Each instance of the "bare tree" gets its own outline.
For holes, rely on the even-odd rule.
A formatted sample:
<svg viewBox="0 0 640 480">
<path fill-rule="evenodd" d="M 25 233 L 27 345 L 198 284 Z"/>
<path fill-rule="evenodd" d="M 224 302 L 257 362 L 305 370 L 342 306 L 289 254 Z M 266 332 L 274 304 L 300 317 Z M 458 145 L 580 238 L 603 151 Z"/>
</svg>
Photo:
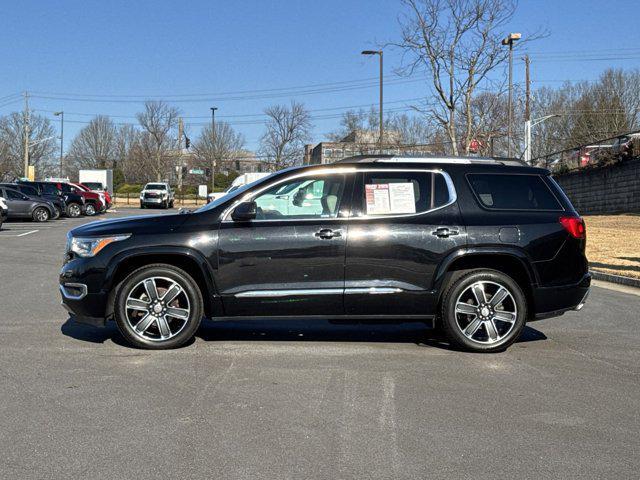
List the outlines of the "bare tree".
<svg viewBox="0 0 640 480">
<path fill-rule="evenodd" d="M 179 110 L 161 101 L 147 101 L 143 112 L 137 114 L 137 118 L 142 130 L 137 143 L 139 152 L 146 165 L 151 171 L 158 182 L 167 176 L 177 152 L 177 131 Z"/>
<path fill-rule="evenodd" d="M 194 150 L 198 159 L 199 165 L 209 169 L 213 159 L 220 170 L 224 168 L 230 169 L 231 162 L 236 159 L 245 145 L 245 139 L 243 135 L 237 132 L 227 122 L 217 122 L 215 125 L 215 136 L 210 125 L 203 128 L 200 135 L 194 143 Z"/>
<path fill-rule="evenodd" d="M 0 151 L 4 153 L 0 159 L 0 176 L 7 178 L 24 177 L 25 117 L 24 113 L 15 112 L 7 116 L 0 118 Z M 31 114 L 29 122 L 29 155 L 30 165 L 35 165 L 37 175 L 43 177 L 52 173 L 53 161 L 58 148 L 56 132 L 49 119 L 39 115 Z"/>
<path fill-rule="evenodd" d="M 133 181 L 133 177 L 139 176 L 139 168 L 135 161 L 134 152 L 134 147 L 138 141 L 139 133 L 132 124 L 124 124 L 117 129 L 116 136 L 115 154 L 113 167 L 114 173 L 120 172 L 125 182 Z"/>
<path fill-rule="evenodd" d="M 401 18 L 402 40 L 397 45 L 403 50 L 408 61 L 400 71 L 405 74 L 411 74 L 418 70 L 424 71 L 427 75 L 434 94 L 433 99 L 416 108 L 422 112 L 433 117 L 447 134 L 453 155 L 459 153 L 459 134 L 462 138 L 463 151 L 467 154 L 473 134 L 472 108 L 475 92 L 481 84 L 490 84 L 488 75 L 508 57 L 508 49 L 500 44 L 505 34 L 504 27 L 513 16 L 516 8 L 516 0 L 401 0 L 408 12 Z M 457 112 L 463 112 L 464 128 L 458 129 Z M 529 35 L 529 41 L 536 37 Z"/>
<path fill-rule="evenodd" d="M 88 168 L 113 168 L 117 150 L 117 130 L 114 124 L 108 116 L 99 115 L 92 119 L 87 126 L 83 127 L 74 138 L 67 154 L 68 163 L 73 169 Z"/>
<path fill-rule="evenodd" d="M 295 164 L 302 160 L 304 144 L 310 139 L 311 121 L 309 112 L 305 109 L 304 105 L 293 101 L 290 106 L 278 105 L 269 107 L 264 111 L 268 117 L 266 124 L 266 131 L 260 139 L 260 150 L 262 154 L 269 158 L 276 170 Z"/>
</svg>

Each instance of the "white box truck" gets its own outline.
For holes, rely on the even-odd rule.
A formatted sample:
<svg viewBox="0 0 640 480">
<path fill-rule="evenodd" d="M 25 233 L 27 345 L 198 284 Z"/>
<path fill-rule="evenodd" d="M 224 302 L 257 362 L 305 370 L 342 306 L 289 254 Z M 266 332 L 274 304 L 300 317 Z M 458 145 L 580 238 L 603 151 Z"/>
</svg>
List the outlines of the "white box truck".
<svg viewBox="0 0 640 480">
<path fill-rule="evenodd" d="M 101 183 L 103 187 L 111 194 L 113 194 L 113 171 L 110 169 L 88 169 L 86 170 L 79 170 L 79 182 L 84 184 L 89 183 L 93 184 L 96 183 Z M 88 187 L 93 189 L 91 185 L 87 185 Z"/>
</svg>

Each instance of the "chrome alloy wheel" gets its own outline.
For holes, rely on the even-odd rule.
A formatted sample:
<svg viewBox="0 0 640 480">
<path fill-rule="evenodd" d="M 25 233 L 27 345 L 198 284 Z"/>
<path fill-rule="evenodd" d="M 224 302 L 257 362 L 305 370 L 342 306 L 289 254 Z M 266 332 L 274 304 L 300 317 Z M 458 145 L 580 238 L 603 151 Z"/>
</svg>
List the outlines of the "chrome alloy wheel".
<svg viewBox="0 0 640 480">
<path fill-rule="evenodd" d="M 150 277 L 140 282 L 133 287 L 128 294 L 125 307 L 126 311 L 126 319 L 134 333 L 140 337 L 152 341 L 165 341 L 178 335 L 187 324 L 191 311 L 189 299 L 184 289 L 174 280 L 164 277 Z"/>
<path fill-rule="evenodd" d="M 36 220 L 39 222 L 44 222 L 48 220 L 49 218 L 49 213 L 45 208 L 41 207 L 40 207 L 36 209 L 34 215 L 35 213 Z"/>
<path fill-rule="evenodd" d="M 475 342 L 486 344 L 495 344 L 508 335 L 514 327 L 517 319 L 517 308 L 515 300 L 511 292 L 503 285 L 489 281 L 479 281 L 472 284 L 461 293 L 457 299 L 455 307 L 456 324 L 465 337 Z"/>
</svg>

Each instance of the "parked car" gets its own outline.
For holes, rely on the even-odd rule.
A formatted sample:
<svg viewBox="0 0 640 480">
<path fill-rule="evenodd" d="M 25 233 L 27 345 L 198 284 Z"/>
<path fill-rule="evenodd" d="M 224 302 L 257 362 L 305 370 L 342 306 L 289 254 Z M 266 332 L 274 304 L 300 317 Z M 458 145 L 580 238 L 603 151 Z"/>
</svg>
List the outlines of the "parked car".
<svg viewBox="0 0 640 480">
<path fill-rule="evenodd" d="M 65 212 L 66 208 L 64 198 L 57 195 L 41 195 L 37 188 L 35 186 L 21 183 L 0 183 L 0 186 L 4 186 L 18 191 L 32 198 L 40 198 L 52 202 L 55 208 L 55 212 L 52 218 L 57 219 Z"/>
<path fill-rule="evenodd" d="M 620 160 L 626 160 L 640 155 L 640 133 L 633 133 L 616 138 L 611 148 L 613 156 Z"/>
<path fill-rule="evenodd" d="M 99 212 L 105 212 L 109 207 L 111 203 L 107 202 L 106 193 L 103 191 L 95 191 L 91 189 L 85 185 L 81 183 L 76 183 L 70 182 L 70 185 L 79 189 L 84 192 L 91 192 L 97 194 L 103 207 Z"/>
<path fill-rule="evenodd" d="M 591 285 L 585 253 L 585 225 L 548 170 L 525 166 L 523 162 L 491 159 L 432 159 L 379 156 L 350 158 L 330 165 L 297 167 L 283 170 L 191 212 L 91 223 L 70 231 L 59 281 L 64 305 L 77 320 L 100 325 L 112 317 L 128 342 L 139 347 L 157 349 L 177 347 L 192 338 L 203 317 L 215 319 L 298 318 L 400 320 L 423 321 L 430 327 L 442 327 L 454 346 L 478 352 L 501 351 L 517 340 L 526 322 L 582 308 Z M 297 201 L 284 207 L 265 201 L 284 189 Z M 322 192 L 319 202 L 306 206 L 304 202 L 310 192 Z"/>
<path fill-rule="evenodd" d="M 159 206 L 165 209 L 168 208 L 173 208 L 174 204 L 174 193 L 169 184 L 161 182 L 155 182 L 151 183 L 147 183 L 140 193 L 140 208 L 145 208 L 149 206 Z"/>
<path fill-rule="evenodd" d="M 63 202 L 65 206 L 64 215 L 65 215 L 71 218 L 76 218 L 84 214 L 85 208 L 85 202 L 84 197 L 76 193 L 70 191 L 64 192 L 59 188 L 57 182 L 56 183 L 44 181 L 18 181 L 16 184 L 34 186 L 38 191 L 40 196 L 54 202 L 57 200 Z"/>
<path fill-rule="evenodd" d="M 54 217 L 56 211 L 54 206 L 51 202 L 39 197 L 30 197 L 14 189 L 8 188 L 4 186 L 0 186 L 0 196 L 4 198 L 8 208 L 8 218 L 30 218 L 34 221 L 39 222 L 45 222 Z"/>
<path fill-rule="evenodd" d="M 106 207 L 103 201 L 98 193 L 84 190 L 70 183 L 58 181 L 53 183 L 64 194 L 68 194 L 73 193 L 82 196 L 84 200 L 84 208 L 83 213 L 88 216 L 92 216 L 105 211 Z"/>
<path fill-rule="evenodd" d="M 112 202 L 112 198 L 110 193 L 101 182 L 82 182 L 77 184 L 83 186 L 92 191 L 98 192 L 103 194 L 105 198 L 106 202 L 107 209 L 111 208 Z"/>
<path fill-rule="evenodd" d="M 3 197 L 0 196 L 0 230 L 2 229 L 2 225 L 4 222 L 8 217 L 8 207 Z"/>
</svg>

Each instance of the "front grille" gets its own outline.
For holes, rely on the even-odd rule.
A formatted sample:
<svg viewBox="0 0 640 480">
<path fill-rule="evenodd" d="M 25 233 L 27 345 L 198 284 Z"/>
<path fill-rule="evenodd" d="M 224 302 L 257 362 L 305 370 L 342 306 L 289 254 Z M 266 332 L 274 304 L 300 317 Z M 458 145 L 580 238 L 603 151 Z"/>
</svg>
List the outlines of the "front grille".
<svg viewBox="0 0 640 480">
<path fill-rule="evenodd" d="M 160 195 L 156 193 L 150 192 L 145 192 L 144 197 L 145 198 L 160 198 Z"/>
</svg>

